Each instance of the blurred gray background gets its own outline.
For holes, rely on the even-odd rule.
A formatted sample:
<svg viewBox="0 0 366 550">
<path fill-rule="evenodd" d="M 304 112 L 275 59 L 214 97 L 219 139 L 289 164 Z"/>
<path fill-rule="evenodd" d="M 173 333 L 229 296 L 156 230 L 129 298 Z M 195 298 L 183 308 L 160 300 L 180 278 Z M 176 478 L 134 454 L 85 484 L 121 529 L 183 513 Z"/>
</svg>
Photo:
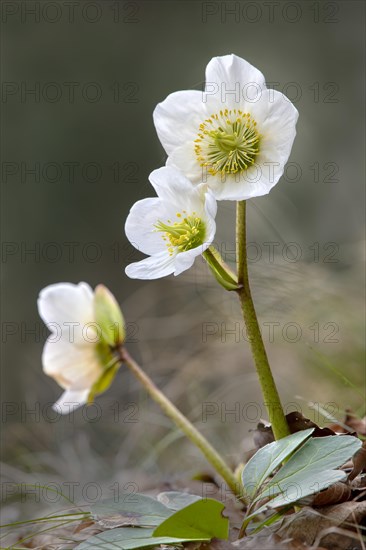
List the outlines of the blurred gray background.
<svg viewBox="0 0 366 550">
<path fill-rule="evenodd" d="M 111 389 L 97 401 L 96 408 L 56 420 L 48 407 L 62 390 L 42 373 L 41 352 L 47 335 L 38 316 L 36 302 L 39 291 L 48 284 L 62 281 L 104 283 L 117 296 L 129 325 L 129 349 L 161 387 L 234 465 L 253 444 L 249 430 L 266 416 L 235 297 L 217 287 L 201 260 L 182 277 L 148 282 L 129 280 L 124 274 L 124 265 L 141 257 L 127 242 L 122 227 L 133 202 L 153 194 L 147 175 L 165 162 L 165 154 L 155 133 L 151 114 L 156 104 L 176 89 L 203 89 L 205 64 L 214 56 L 234 52 L 262 70 L 268 82 L 291 98 L 299 111 L 298 132 L 286 174 L 269 195 L 249 202 L 250 266 L 253 290 L 267 348 L 283 400 L 289 411 L 296 407 L 324 426 L 328 421 L 318 405 L 341 420 L 346 406 L 364 414 L 364 177 L 364 3 L 360 1 L 292 2 L 97 1 L 91 2 L 2 2 L 2 306 L 2 427 L 3 475 L 6 482 L 43 483 L 73 481 L 79 482 L 77 497 L 85 501 L 81 483 L 99 482 L 106 497 L 113 483 L 153 484 L 158 480 L 184 479 L 207 468 L 204 460 L 180 436 L 127 372 L 120 372 Z M 234 242 L 233 203 L 220 203 L 217 241 L 229 261 Z M 9 508 L 9 518 L 25 513 Z"/>
</svg>

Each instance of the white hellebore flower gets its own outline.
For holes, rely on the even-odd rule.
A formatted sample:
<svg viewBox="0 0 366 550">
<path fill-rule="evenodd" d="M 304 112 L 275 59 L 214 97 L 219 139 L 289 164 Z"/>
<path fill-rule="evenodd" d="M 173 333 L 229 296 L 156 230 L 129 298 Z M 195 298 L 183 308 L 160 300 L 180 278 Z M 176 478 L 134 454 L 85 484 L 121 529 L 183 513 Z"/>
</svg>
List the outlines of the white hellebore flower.
<svg viewBox="0 0 366 550">
<path fill-rule="evenodd" d="M 126 220 L 125 231 L 129 240 L 136 248 L 151 257 L 131 264 L 126 267 L 126 273 L 130 278 L 147 279 L 154 279 L 166 276 L 170 274 L 178 275 L 192 266 L 196 257 L 204 252 L 212 244 L 216 229 L 215 219 L 217 208 L 215 199 L 211 192 L 207 190 L 205 186 L 195 186 L 181 173 L 170 167 L 163 167 L 152 172 L 149 178 L 158 196 L 141 200 L 134 204 Z"/>
<path fill-rule="evenodd" d="M 167 164 L 180 170 L 194 183 L 206 182 L 213 192 L 217 200 L 243 200 L 267 194 L 280 178 L 291 151 L 296 132 L 295 128 L 298 112 L 292 103 L 280 92 L 267 89 L 263 74 L 248 62 L 232 54 L 213 58 L 208 64 L 206 70 L 206 84 L 204 92 L 191 90 L 172 93 L 162 103 L 158 104 L 154 112 L 154 121 L 159 138 L 168 155 Z"/>
<path fill-rule="evenodd" d="M 118 305 L 113 296 L 103 285 L 99 285 L 93 292 L 89 285 L 83 282 L 78 284 L 61 283 L 48 286 L 41 291 L 38 300 L 38 310 L 41 317 L 51 332 L 44 346 L 42 358 L 43 369 L 46 374 L 55 379 L 65 391 L 53 407 L 56 411 L 66 414 L 92 400 L 95 394 L 104 392 L 112 381 L 119 366 L 113 354 L 114 349 L 124 342 L 124 321 Z"/>
</svg>

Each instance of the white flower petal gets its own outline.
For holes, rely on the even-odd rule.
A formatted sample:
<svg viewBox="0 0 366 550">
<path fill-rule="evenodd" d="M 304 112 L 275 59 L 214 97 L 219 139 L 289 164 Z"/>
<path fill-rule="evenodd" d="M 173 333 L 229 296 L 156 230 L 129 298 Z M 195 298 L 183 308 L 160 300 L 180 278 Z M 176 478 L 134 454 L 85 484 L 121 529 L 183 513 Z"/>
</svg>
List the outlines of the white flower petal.
<svg viewBox="0 0 366 550">
<path fill-rule="evenodd" d="M 138 250 L 146 254 L 151 255 L 158 253 L 162 247 L 162 237 L 161 233 L 155 230 L 155 225 L 160 219 L 165 219 L 171 215 L 167 213 L 166 204 L 159 198 L 148 198 L 137 202 L 132 207 L 125 223 L 125 232 L 127 237 L 133 246 Z"/>
<path fill-rule="evenodd" d="M 154 122 L 158 136 L 162 144 L 168 155 L 178 146 L 187 141 L 192 141 L 197 134 L 200 123 L 206 118 L 205 104 L 203 100 L 202 92 L 191 90 L 181 91 L 170 94 L 164 101 L 158 104 L 154 111 L 153 116 Z"/>
<path fill-rule="evenodd" d="M 91 343 L 85 343 L 82 345 L 71 344 L 64 340 L 52 341 L 52 335 L 46 342 L 43 350 L 42 359 L 43 369 L 45 373 L 55 379 L 63 389 L 84 390 L 90 388 L 98 379 L 102 373 L 103 369 L 98 356 L 96 346 Z"/>
<path fill-rule="evenodd" d="M 228 185 L 228 180 L 232 177 L 226 174 L 222 176 L 219 172 L 215 175 L 208 175 L 208 185 L 211 192 L 214 196 L 216 200 L 221 199 L 221 195 L 224 193 L 225 195 L 225 190 Z"/>
<path fill-rule="evenodd" d="M 251 190 L 249 198 L 255 196 L 261 196 L 269 193 L 270 190 L 276 185 L 283 173 L 285 162 L 278 153 L 278 152 L 267 147 L 266 150 L 263 146 L 263 150 L 259 158 L 258 168 L 260 171 L 260 177 L 257 182 L 248 184 Z"/>
<path fill-rule="evenodd" d="M 276 185 L 283 173 L 285 164 L 288 160 L 296 134 L 296 124 L 298 117 L 298 111 L 293 105 L 283 94 L 274 91 L 266 118 L 259 128 L 261 136 L 260 152 L 254 165 L 240 175 L 239 182 L 235 176 L 230 176 L 224 186 L 217 181 L 215 183 L 211 182 L 211 186 L 217 199 L 236 200 L 244 200 L 267 194 Z"/>
<path fill-rule="evenodd" d="M 167 249 L 160 252 L 160 253 L 140 261 L 128 265 L 125 270 L 127 276 L 134 279 L 157 279 L 168 275 L 174 272 L 174 256 L 169 256 Z"/>
<path fill-rule="evenodd" d="M 154 116 L 159 136 L 168 153 L 167 166 L 181 171 L 194 184 L 207 184 L 217 200 L 242 200 L 265 194 L 276 184 L 281 175 L 290 154 L 296 132 L 295 128 L 298 115 L 297 110 L 287 98 L 277 91 L 267 89 L 263 74 L 247 61 L 232 54 L 213 58 L 206 67 L 206 85 L 204 93 L 188 91 L 172 94 L 157 108 Z M 236 115 L 233 109 L 240 109 L 239 123 L 242 131 L 247 123 L 247 131 L 252 131 L 255 125 L 258 132 L 259 153 L 249 161 L 255 164 L 236 175 L 232 172 L 223 177 L 220 173 L 213 175 L 209 172 L 209 165 L 213 158 L 219 158 L 218 170 L 233 169 L 230 165 L 230 158 L 226 159 L 218 144 L 214 141 L 215 135 L 211 135 L 210 128 L 230 133 L 230 124 L 234 124 Z M 245 151 L 246 144 L 245 139 L 241 145 Z M 207 168 L 200 166 L 206 163 Z M 246 121 L 243 117 L 251 117 Z"/>
<path fill-rule="evenodd" d="M 205 193 L 205 211 L 209 219 L 211 217 L 213 222 L 215 218 L 217 213 L 217 203 L 214 196 L 211 191 L 210 189 L 209 191 Z"/>
<path fill-rule="evenodd" d="M 126 268 L 126 273 L 130 278 L 149 279 L 154 279 L 168 275 L 174 272 L 177 274 L 191 266 L 195 256 L 201 254 L 213 240 L 216 226 L 214 220 L 217 209 L 216 200 L 205 184 L 193 184 L 177 170 L 171 167 L 164 167 L 153 172 L 150 176 L 150 180 L 159 195 L 159 199 L 146 199 L 134 205 L 126 222 L 126 234 L 130 241 L 142 251 L 151 255 L 151 257 L 131 264 Z M 201 220 L 206 227 L 205 241 L 209 239 L 210 243 L 203 243 L 194 249 L 183 252 L 179 251 L 180 244 L 172 244 L 174 239 L 169 241 L 169 226 L 176 224 L 181 225 L 185 234 L 192 238 L 191 229 L 187 229 L 185 218 L 193 217 Z M 153 239 L 151 233 L 158 222 L 166 223 L 167 227 L 155 233 L 158 237 Z M 193 242 L 189 241 L 185 246 L 192 246 Z"/>
<path fill-rule="evenodd" d="M 294 105 L 281 93 L 276 91 L 272 91 L 272 100 L 269 104 L 269 110 L 266 118 L 260 127 L 260 133 L 264 136 L 263 141 L 263 147 L 265 151 L 270 143 L 277 153 L 277 161 L 284 165 L 287 161 L 289 157 L 296 134 L 296 125 L 298 118 L 298 112 Z"/>
<path fill-rule="evenodd" d="M 154 171 L 150 174 L 149 178 L 156 191 L 164 201 L 165 213 L 161 210 L 159 213 L 159 219 L 176 219 L 176 214 L 186 209 L 188 216 L 194 212 L 201 216 L 204 212 L 204 194 L 207 186 L 199 184 L 194 184 L 184 175 L 178 170 L 170 166 L 165 166 Z"/>
<path fill-rule="evenodd" d="M 165 201 L 167 201 L 174 205 L 178 206 L 182 204 L 182 197 L 186 193 L 191 193 L 194 187 L 191 181 L 180 171 L 170 166 L 166 166 L 155 170 L 149 175 L 149 179 L 159 197 Z"/>
<path fill-rule="evenodd" d="M 174 265 L 174 275 L 176 276 L 180 274 L 184 271 L 188 269 L 192 266 L 194 262 L 196 257 L 199 256 L 208 248 L 209 244 L 201 245 L 193 249 L 183 252 L 176 255 Z"/>
<path fill-rule="evenodd" d="M 69 341 L 83 342 L 82 331 L 86 324 L 94 321 L 94 309 L 93 305 L 94 295 L 92 290 L 87 283 L 82 282 L 78 284 L 64 283 L 53 284 L 48 286 L 41 291 L 37 302 L 39 314 L 52 333 L 60 334 L 62 331 L 62 337 Z"/>
<path fill-rule="evenodd" d="M 278 180 L 281 174 L 277 177 L 278 167 L 272 163 L 267 164 L 267 157 L 262 154 L 261 158 L 264 164 L 255 164 L 243 173 L 239 173 L 232 175 L 226 175 L 225 181 L 223 182 L 220 175 L 213 176 L 210 182 L 211 189 L 214 195 L 217 200 L 247 200 L 256 196 L 261 196 L 268 193 Z"/>
<path fill-rule="evenodd" d="M 128 238 L 135 248 L 148 255 L 154 255 L 160 252 L 165 248 L 167 243 L 162 240 L 163 234 L 156 230 L 156 224 L 160 221 L 168 224 L 178 220 L 177 214 L 185 210 L 190 214 L 194 212 L 201 217 L 204 213 L 204 191 L 201 187 L 194 185 L 178 171 L 170 167 L 163 167 L 150 174 L 150 179 L 160 198 L 149 198 L 141 200 L 134 204 L 126 220 L 125 231 Z"/>
<path fill-rule="evenodd" d="M 262 91 L 266 89 L 265 79 L 262 73 L 247 61 L 233 54 L 213 58 L 208 64 L 206 68 L 206 85 L 207 103 L 211 109 L 217 104 L 218 110 L 228 108 L 239 108 L 247 99 L 251 102 L 255 101 L 260 96 Z"/>
<path fill-rule="evenodd" d="M 216 229 L 215 217 L 217 210 L 217 204 L 212 192 L 206 192 L 205 197 L 204 211 L 202 214 L 206 228 L 205 242 L 197 247 L 187 251 L 178 253 L 175 257 L 175 266 L 174 275 L 176 276 L 188 269 L 192 266 L 196 257 L 202 255 L 205 250 L 211 245 L 215 237 Z"/>
<path fill-rule="evenodd" d="M 52 408 L 57 412 L 61 414 L 68 414 L 74 411 L 74 410 L 87 403 L 88 398 L 89 394 L 89 390 L 77 391 L 72 391 L 68 390 L 64 392 L 53 406 Z"/>
<path fill-rule="evenodd" d="M 206 221 L 206 236 L 204 245 L 205 247 L 203 251 L 202 252 L 208 248 L 213 242 L 215 237 L 216 231 L 216 223 L 214 219 L 211 218 Z"/>
<path fill-rule="evenodd" d="M 175 168 L 180 171 L 193 183 L 200 183 L 208 181 L 209 176 L 205 167 L 201 167 L 197 159 L 194 149 L 194 140 L 190 140 L 179 146 L 172 151 L 167 160 L 167 165 Z"/>
<path fill-rule="evenodd" d="M 218 173 L 214 176 L 209 175 L 207 182 L 217 200 L 244 200 L 267 194 L 276 184 L 283 173 L 284 167 L 289 157 L 296 134 L 296 124 L 298 117 L 298 112 L 291 102 L 282 93 L 271 90 L 262 94 L 265 99 L 250 109 L 252 116 L 258 121 L 258 130 L 261 136 L 260 150 L 255 163 L 245 171 L 235 174 L 228 174 L 222 175 Z"/>
<path fill-rule="evenodd" d="M 274 90 L 269 90 L 264 88 L 258 96 L 255 101 L 244 101 L 240 107 L 242 111 L 251 115 L 257 124 L 260 132 L 262 125 L 267 118 L 270 110 L 271 103 L 273 99 Z"/>
</svg>

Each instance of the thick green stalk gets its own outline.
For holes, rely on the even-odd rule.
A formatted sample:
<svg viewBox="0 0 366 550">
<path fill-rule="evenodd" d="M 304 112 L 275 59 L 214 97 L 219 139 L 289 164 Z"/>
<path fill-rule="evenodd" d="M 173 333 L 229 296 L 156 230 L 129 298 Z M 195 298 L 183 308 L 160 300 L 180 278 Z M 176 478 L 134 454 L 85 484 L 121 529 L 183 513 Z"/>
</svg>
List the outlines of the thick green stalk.
<svg viewBox="0 0 366 550">
<path fill-rule="evenodd" d="M 239 499 L 243 500 L 242 487 L 233 472 L 218 453 L 199 431 L 195 427 L 157 387 L 136 362 L 128 353 L 126 349 L 122 347 L 119 350 L 119 358 L 130 370 L 142 384 L 152 398 L 191 441 L 195 445 L 199 448 L 209 462 L 220 476 L 224 479 L 228 486 Z"/>
<path fill-rule="evenodd" d="M 290 433 L 273 376 L 271 371 L 259 326 L 257 317 L 252 298 L 249 283 L 246 246 L 246 201 L 239 201 L 237 205 L 236 231 L 238 282 L 241 288 L 237 290 L 251 348 L 265 403 L 274 435 L 276 440 L 285 437 Z"/>
</svg>

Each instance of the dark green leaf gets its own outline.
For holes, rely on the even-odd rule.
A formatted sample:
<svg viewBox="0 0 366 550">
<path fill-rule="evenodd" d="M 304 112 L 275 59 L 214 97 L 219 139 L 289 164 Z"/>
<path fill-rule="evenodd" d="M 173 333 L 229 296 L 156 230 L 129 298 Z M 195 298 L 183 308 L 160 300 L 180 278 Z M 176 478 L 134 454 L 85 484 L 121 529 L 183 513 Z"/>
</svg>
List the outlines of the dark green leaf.
<svg viewBox="0 0 366 550">
<path fill-rule="evenodd" d="M 157 527 L 154 532 L 154 536 L 168 536 L 180 538 L 187 537 L 193 540 L 209 540 L 213 538 L 228 539 L 229 520 L 221 515 L 225 506 L 216 500 L 210 499 L 204 499 L 193 503 L 175 513 Z"/>
<path fill-rule="evenodd" d="M 266 445 L 257 451 L 245 466 L 242 475 L 242 482 L 246 495 L 253 499 L 263 483 L 282 462 L 302 443 L 309 437 L 314 430 L 313 428 L 297 432 L 277 441 Z"/>
<path fill-rule="evenodd" d="M 315 493 L 345 476 L 340 472 L 335 475 L 333 469 L 338 467 L 345 463 L 361 447 L 361 443 L 355 436 L 345 436 L 330 436 L 310 439 L 303 445 L 277 473 L 270 482 L 265 491 L 261 494 L 261 498 L 287 492 L 291 489 L 291 500 L 293 497 L 296 488 L 299 495 L 296 500 Z M 327 475 L 329 480 L 327 484 Z"/>
<path fill-rule="evenodd" d="M 257 498 L 269 497 L 273 499 L 247 517 L 246 522 L 251 518 L 267 508 L 281 507 L 296 502 L 305 497 L 316 493 L 345 478 L 345 471 L 333 469 L 342 465 L 357 452 L 362 443 L 354 436 L 329 436 L 319 438 L 311 438 L 298 450 L 294 453 L 287 463 L 277 472 Z"/>
<path fill-rule="evenodd" d="M 321 472 L 320 472 L 314 477 L 311 473 L 302 475 L 299 473 L 295 481 L 282 483 L 283 492 L 268 503 L 270 508 L 274 508 L 288 505 L 288 504 L 293 503 L 305 497 L 316 493 L 345 478 L 347 474 L 343 471 L 339 470 L 326 470 Z"/>
</svg>

